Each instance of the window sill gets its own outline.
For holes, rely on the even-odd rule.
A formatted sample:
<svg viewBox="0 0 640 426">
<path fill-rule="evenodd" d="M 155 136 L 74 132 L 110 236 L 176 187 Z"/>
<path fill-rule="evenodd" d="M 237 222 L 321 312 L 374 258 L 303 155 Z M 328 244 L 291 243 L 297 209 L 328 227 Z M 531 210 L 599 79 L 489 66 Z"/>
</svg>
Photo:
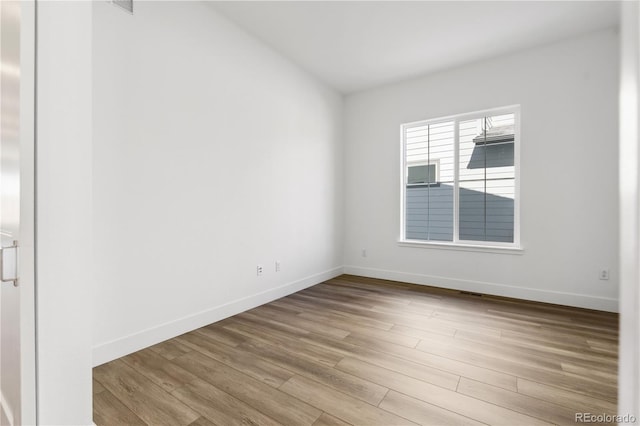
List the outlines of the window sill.
<svg viewBox="0 0 640 426">
<path fill-rule="evenodd" d="M 474 244 L 455 243 L 411 240 L 398 240 L 398 246 L 405 247 L 451 250 L 458 251 L 462 251 L 481 252 L 514 255 L 520 255 L 524 254 L 524 250 L 522 247 L 508 246 L 494 246 Z"/>
</svg>

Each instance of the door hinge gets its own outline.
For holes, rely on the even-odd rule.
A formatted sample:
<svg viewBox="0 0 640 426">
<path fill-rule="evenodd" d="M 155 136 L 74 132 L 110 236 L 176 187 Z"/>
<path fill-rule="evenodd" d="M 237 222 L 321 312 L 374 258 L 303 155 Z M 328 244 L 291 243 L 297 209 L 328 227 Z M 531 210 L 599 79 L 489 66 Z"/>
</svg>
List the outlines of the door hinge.
<svg viewBox="0 0 640 426">
<path fill-rule="evenodd" d="M 13 241 L 12 245 L 7 247 L 0 248 L 0 282 L 12 282 L 14 286 L 18 287 L 18 241 Z"/>
</svg>

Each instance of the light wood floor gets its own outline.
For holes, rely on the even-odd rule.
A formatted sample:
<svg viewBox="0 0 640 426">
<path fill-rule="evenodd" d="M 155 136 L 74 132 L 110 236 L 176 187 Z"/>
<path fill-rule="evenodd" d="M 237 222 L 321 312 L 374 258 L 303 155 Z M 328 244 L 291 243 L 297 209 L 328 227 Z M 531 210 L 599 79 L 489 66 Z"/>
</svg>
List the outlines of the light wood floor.
<svg viewBox="0 0 640 426">
<path fill-rule="evenodd" d="M 94 368 L 94 420 L 98 426 L 123 424 L 150 425 L 300 425 L 499 424 L 510 425 L 575 424 L 575 413 L 616 414 L 618 317 L 614 314 L 474 295 L 346 275 Z"/>
</svg>

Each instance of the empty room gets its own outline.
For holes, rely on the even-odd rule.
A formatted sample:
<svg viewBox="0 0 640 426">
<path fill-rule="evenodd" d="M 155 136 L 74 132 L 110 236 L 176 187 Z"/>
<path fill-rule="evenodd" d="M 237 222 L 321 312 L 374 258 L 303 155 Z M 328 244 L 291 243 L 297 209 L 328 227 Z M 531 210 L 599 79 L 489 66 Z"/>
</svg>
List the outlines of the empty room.
<svg viewBox="0 0 640 426">
<path fill-rule="evenodd" d="M 503 425 L 638 424 L 638 271 L 639 247 L 638 108 L 640 8 L 636 1 L 115 1 L 81 2 L 2 2 L 3 163 L 2 339 L 0 347 L 1 424 L 190 425 L 392 425 L 499 424 Z"/>
</svg>

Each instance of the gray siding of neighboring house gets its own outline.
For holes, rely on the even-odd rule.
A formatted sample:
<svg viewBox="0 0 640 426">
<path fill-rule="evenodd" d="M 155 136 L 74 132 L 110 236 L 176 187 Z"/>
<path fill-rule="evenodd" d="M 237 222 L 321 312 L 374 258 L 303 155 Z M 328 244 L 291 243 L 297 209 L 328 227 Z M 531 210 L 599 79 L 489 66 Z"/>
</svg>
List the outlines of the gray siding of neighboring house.
<svg viewBox="0 0 640 426">
<path fill-rule="evenodd" d="M 429 186 L 425 185 L 407 187 L 406 196 L 407 207 L 406 210 L 406 238 L 420 240 L 452 241 L 453 237 L 453 186 L 441 184 Z"/>
<path fill-rule="evenodd" d="M 514 200 L 510 198 L 497 196 L 463 188 L 460 188 L 459 231 L 460 240 L 508 242 L 513 242 L 514 224 Z M 444 241 L 453 241 L 453 186 L 441 184 L 436 186 L 416 186 L 407 188 L 406 231 L 406 239 Z"/>
<path fill-rule="evenodd" d="M 459 240 L 491 241 L 498 242 L 513 242 L 514 234 L 514 200 L 510 198 L 493 195 L 461 188 L 459 201 L 460 205 L 459 214 Z"/>
</svg>

